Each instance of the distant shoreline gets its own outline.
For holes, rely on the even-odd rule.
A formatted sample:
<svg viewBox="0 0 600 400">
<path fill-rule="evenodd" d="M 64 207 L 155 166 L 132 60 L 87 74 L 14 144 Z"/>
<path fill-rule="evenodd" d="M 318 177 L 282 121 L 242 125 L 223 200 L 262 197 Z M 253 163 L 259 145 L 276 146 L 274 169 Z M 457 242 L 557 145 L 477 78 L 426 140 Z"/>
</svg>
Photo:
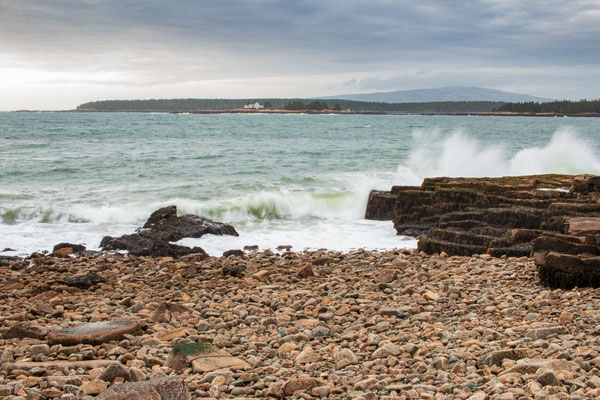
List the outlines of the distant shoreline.
<svg viewBox="0 0 600 400">
<path fill-rule="evenodd" d="M 17 110 L 8 112 L 21 113 L 61 113 L 65 112 L 74 113 L 151 113 L 174 114 L 265 114 L 282 115 L 286 114 L 291 115 L 355 115 L 392 115 L 407 116 L 411 115 L 432 116 L 489 116 L 512 117 L 564 117 L 589 118 L 600 117 L 600 113 L 584 113 L 568 114 L 551 112 L 547 113 L 509 112 L 468 112 L 446 113 L 426 113 L 404 112 L 383 112 L 367 111 L 325 110 L 321 111 L 315 110 L 296 110 L 274 109 L 263 110 L 247 109 L 233 109 L 231 110 L 210 110 L 188 111 L 163 111 L 141 110 L 113 110 L 109 111 L 105 110 Z"/>
</svg>

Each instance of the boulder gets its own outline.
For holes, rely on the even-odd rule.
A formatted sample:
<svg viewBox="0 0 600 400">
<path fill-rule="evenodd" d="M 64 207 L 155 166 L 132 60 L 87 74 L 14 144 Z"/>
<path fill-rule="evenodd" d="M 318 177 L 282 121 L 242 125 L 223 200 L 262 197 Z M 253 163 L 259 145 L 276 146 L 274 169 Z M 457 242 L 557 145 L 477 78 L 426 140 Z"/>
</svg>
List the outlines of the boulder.
<svg viewBox="0 0 600 400">
<path fill-rule="evenodd" d="M 78 254 L 86 251 L 86 247 L 84 245 L 67 243 L 60 243 L 56 245 L 55 245 L 52 253 L 55 253 L 62 249 L 70 249 L 70 253 L 76 253 Z"/>
<path fill-rule="evenodd" d="M 527 355 L 526 349 L 504 349 L 500 350 L 493 351 L 482 356 L 477 360 L 478 367 L 481 368 L 484 366 L 501 366 L 504 359 L 514 360 L 524 359 Z"/>
<path fill-rule="evenodd" d="M 191 366 L 194 373 L 204 373 L 225 368 L 236 370 L 244 370 L 252 368 L 250 364 L 233 356 L 209 343 L 187 343 L 183 344 L 178 344 L 174 346 L 166 361 L 165 365 L 179 373 Z"/>
<path fill-rule="evenodd" d="M 589 286 L 594 287 L 600 287 L 600 256 L 573 255 L 551 251 L 547 253 L 537 253 L 534 258 L 536 263 L 541 281 L 546 285 L 555 288 L 571 289 L 576 286 L 581 287 Z"/>
<path fill-rule="evenodd" d="M 170 206 L 158 210 L 151 214 L 146 223 L 133 234 L 125 235 L 116 238 L 109 236 L 103 238 L 99 246 L 105 250 L 126 250 L 136 256 L 171 257 L 177 258 L 191 254 L 201 254 L 208 256 L 206 252 L 200 247 L 193 247 L 181 246 L 170 243 L 185 238 L 199 238 L 206 234 L 239 236 L 237 232 L 233 226 L 218 222 L 214 222 L 192 214 L 177 216 L 177 206 Z"/>
<path fill-rule="evenodd" d="M 81 343 L 94 344 L 100 344 L 115 340 L 119 340 L 126 334 L 133 334 L 140 330 L 141 326 L 141 322 L 137 320 L 127 319 L 118 319 L 116 320 L 88 323 L 75 326 L 70 328 L 52 331 L 48 333 L 48 340 L 49 344 L 77 345 Z"/>
<path fill-rule="evenodd" d="M 508 374 L 515 372 L 522 374 L 535 374 L 538 370 L 564 371 L 573 371 L 576 367 L 574 363 L 570 361 L 562 359 L 532 359 L 526 358 L 524 359 L 518 360 L 514 366 L 502 372 L 501 375 Z"/>
<path fill-rule="evenodd" d="M 491 178 L 426 178 L 420 187 L 395 186 L 388 192 L 374 191 L 370 194 L 365 217 L 371 219 L 392 220 L 398 235 L 418 236 L 418 250 L 429 254 L 444 253 L 448 255 L 469 256 L 476 254 L 489 254 L 495 257 L 521 257 L 534 255 L 542 282 L 551 287 L 570 288 L 577 286 L 600 286 L 598 259 L 600 252 L 600 176 L 582 175 L 577 176 L 550 174 L 543 175 Z"/>
</svg>

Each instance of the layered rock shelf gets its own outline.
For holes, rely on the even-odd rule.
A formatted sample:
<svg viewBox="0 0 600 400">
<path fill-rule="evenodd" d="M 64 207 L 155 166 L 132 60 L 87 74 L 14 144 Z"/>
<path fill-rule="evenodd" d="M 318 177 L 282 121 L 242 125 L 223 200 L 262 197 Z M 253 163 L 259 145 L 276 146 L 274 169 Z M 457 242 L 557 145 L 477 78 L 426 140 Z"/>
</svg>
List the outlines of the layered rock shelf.
<svg viewBox="0 0 600 400">
<path fill-rule="evenodd" d="M 506 256 L 511 257 L 533 256 L 535 252 L 541 253 L 536 257 L 543 282 L 553 287 L 569 288 L 578 285 L 600 286 L 600 264 L 596 256 L 600 254 L 597 231 L 600 214 L 600 177 L 588 175 L 554 175 L 544 175 L 492 178 L 426 178 L 420 187 L 406 186 L 393 186 L 390 192 L 374 191 L 370 194 L 365 217 L 369 219 L 392 220 L 397 234 L 418 237 L 418 249 L 428 254 L 441 253 L 467 256 L 486 253 L 496 257 Z M 587 221 L 585 232 L 581 230 L 583 221 Z M 535 241 L 544 236 L 543 241 Z"/>
</svg>

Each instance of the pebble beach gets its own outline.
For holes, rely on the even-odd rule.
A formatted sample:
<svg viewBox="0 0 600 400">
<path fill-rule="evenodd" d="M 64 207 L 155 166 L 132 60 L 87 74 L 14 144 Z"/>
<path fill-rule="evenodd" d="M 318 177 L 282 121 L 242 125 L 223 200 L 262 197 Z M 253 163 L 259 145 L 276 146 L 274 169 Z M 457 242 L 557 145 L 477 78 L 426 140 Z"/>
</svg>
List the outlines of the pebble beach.
<svg viewBox="0 0 600 400">
<path fill-rule="evenodd" d="M 243 398 L 352 399 L 583 399 L 600 397 L 599 291 L 593 288 L 549 289 L 540 284 L 532 258 L 430 255 L 408 250 L 332 252 L 327 250 L 277 253 L 250 251 L 225 257 L 207 257 L 192 254 L 178 259 L 142 257 L 109 252 L 92 257 L 53 257 L 36 253 L 22 260 L 4 261 L 0 267 L 1 355 L 0 397 L 12 399 L 116 399 L 110 388 L 130 382 L 153 382 L 172 377 L 183 381 L 191 399 Z M 102 323 L 117 320 L 135 321 L 138 330 L 101 343 L 65 342 L 51 338 L 51 332 L 90 323 Z M 173 348 L 190 343 L 207 343 L 238 364 L 210 371 L 194 364 L 172 367 Z"/>
</svg>

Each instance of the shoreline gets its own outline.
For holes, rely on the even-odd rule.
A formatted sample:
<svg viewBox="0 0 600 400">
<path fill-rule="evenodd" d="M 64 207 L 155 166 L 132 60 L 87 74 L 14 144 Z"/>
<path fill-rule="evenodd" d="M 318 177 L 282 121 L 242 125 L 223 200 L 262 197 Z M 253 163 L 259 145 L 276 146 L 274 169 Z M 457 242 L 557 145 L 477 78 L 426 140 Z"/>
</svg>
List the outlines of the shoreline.
<svg viewBox="0 0 600 400">
<path fill-rule="evenodd" d="M 548 118 L 559 117 L 582 118 L 600 118 L 600 113 L 586 113 L 570 114 L 550 112 L 548 113 L 529 113 L 507 112 L 467 112 L 445 113 L 424 113 L 402 112 L 384 112 L 362 111 L 343 111 L 329 110 L 325 111 L 305 110 L 255 110 L 236 109 L 232 110 L 211 110 L 189 111 L 143 111 L 123 110 L 115 111 L 93 110 L 26 110 L 6 111 L 16 113 L 118 113 L 155 114 L 198 114 L 202 115 L 235 114 L 247 114 L 292 115 L 380 115 L 403 116 L 461 116 L 504 117 L 544 117 Z"/>
<path fill-rule="evenodd" d="M 0 372 L 0 392 L 18 395 L 80 393 L 90 400 L 98 393 L 138 380 L 152 386 L 166 377 L 185 383 L 193 399 L 249 397 L 254 398 L 289 398 L 294 393 L 305 398 L 360 398 L 403 399 L 418 398 L 477 399 L 491 396 L 505 398 L 589 398 L 599 396 L 597 324 L 600 319 L 600 294 L 597 289 L 552 290 L 541 285 L 532 259 L 510 257 L 425 255 L 419 251 L 358 251 L 346 254 L 329 251 L 273 253 L 269 251 L 226 257 L 185 256 L 180 259 L 141 257 L 108 252 L 97 257 L 61 258 L 35 256 L 0 268 L 0 306 L 3 312 L 2 332 L 3 366 Z M 125 318 L 141 322 L 142 330 L 111 342 L 78 345 L 48 344 L 47 333 L 61 328 Z M 193 342 L 210 343 L 243 363 L 216 371 L 202 372 L 184 364 L 182 369 L 172 369 L 168 361 L 175 345 Z M 25 323 L 39 336 L 5 338 L 10 329 Z M 43 375 L 39 377 L 37 365 L 45 365 Z"/>
</svg>

